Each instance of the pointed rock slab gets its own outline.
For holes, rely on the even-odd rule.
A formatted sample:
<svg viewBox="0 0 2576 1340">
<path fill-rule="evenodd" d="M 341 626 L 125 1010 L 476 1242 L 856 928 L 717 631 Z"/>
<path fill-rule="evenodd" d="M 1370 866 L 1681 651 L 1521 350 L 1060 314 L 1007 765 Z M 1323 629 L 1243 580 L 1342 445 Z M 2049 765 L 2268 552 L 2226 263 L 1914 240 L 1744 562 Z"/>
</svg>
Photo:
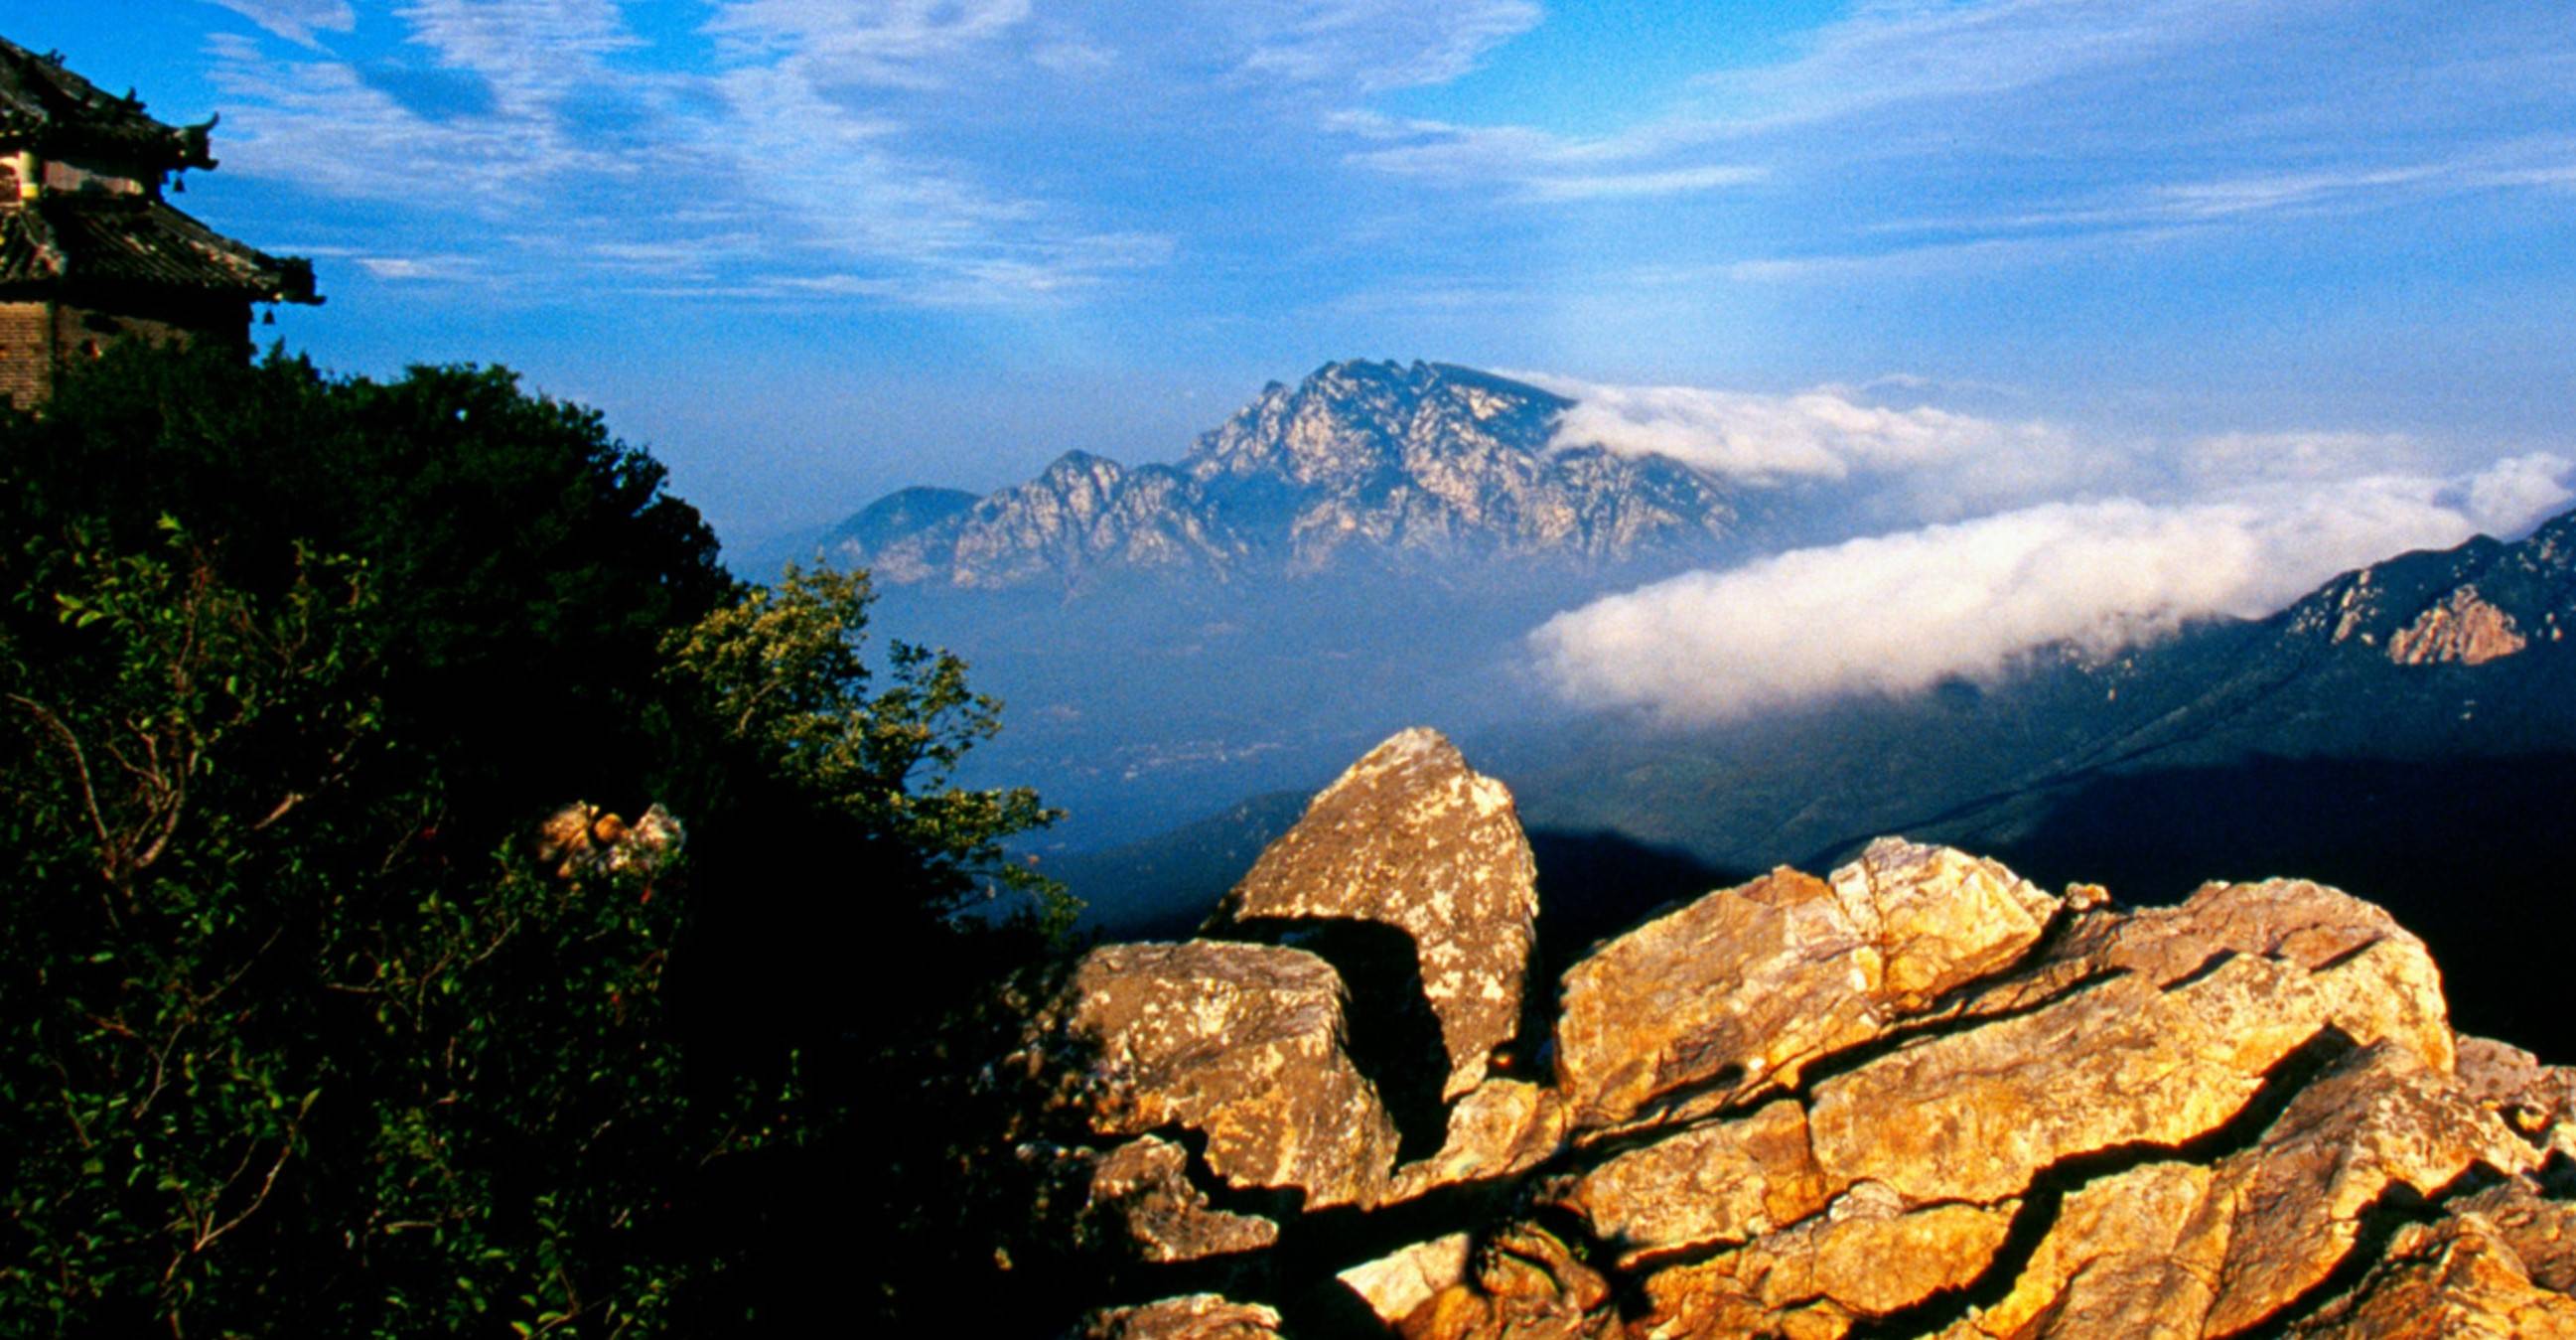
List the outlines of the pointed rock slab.
<svg viewBox="0 0 2576 1340">
<path fill-rule="evenodd" d="M 1471 1090 L 1484 1078 L 1490 1053 L 1516 1033 L 1536 910 L 1535 864 L 1506 787 L 1469 769 L 1456 748 L 1436 731 L 1416 727 L 1380 744 L 1313 799 L 1300 822 L 1263 852 L 1250 873 L 1230 892 L 1210 926 L 1211 934 L 1246 921 L 1278 919 L 1354 919 L 1392 926 L 1412 937 L 1425 998 L 1437 1019 L 1450 1070 L 1440 1095 L 1445 1101 Z"/>
<path fill-rule="evenodd" d="M 1618 1128 L 1638 1120 L 1682 1120 L 1796 1084 L 1803 1066 L 1878 1036 L 1892 1020 L 1924 1010 L 1944 994 L 2012 964 L 2040 940 L 2059 903 L 1995 863 L 1948 850 L 1883 838 L 1828 883 L 1786 868 L 1734 889 L 1721 890 L 1616 939 L 1568 971 L 1557 1038 L 1557 1075 L 1579 1128 Z"/>
<path fill-rule="evenodd" d="M 2171 985 L 2208 972 L 2230 957 L 2252 956 L 2317 973 L 2370 953 L 2392 988 L 2376 1001 L 2361 996 L 2343 1001 L 2336 1022 L 2361 1042 L 2399 1035 L 2437 1070 L 2453 1067 L 2454 1047 L 2438 970 L 2422 942 L 2376 905 L 2313 882 L 2275 879 L 2256 883 L 2210 883 L 2176 906 L 2129 909 L 2095 905 L 2070 920 L 2042 956 L 1964 1002 L 1960 1014 L 1972 1016 L 2027 1009 L 2110 974 L 2127 973 Z"/>
<path fill-rule="evenodd" d="M 1809 1112 L 1817 1162 L 1837 1184 L 1866 1179 L 1886 1182 L 1916 1205 L 1952 1200 L 1990 1203 L 2020 1193 L 2037 1173 L 2069 1157 L 2131 1144 L 2176 1146 L 2226 1124 L 2261 1088 L 2268 1071 L 2328 1026 L 2372 1015 L 2399 981 L 2377 947 L 2320 974 L 2271 959 L 2237 956 L 2168 989 L 2136 974 L 2116 977 L 2035 1011 L 1921 1041 L 1819 1085 Z"/>
<path fill-rule="evenodd" d="M 1473 1244 L 1471 1233 L 1460 1232 L 1407 1246 L 1387 1256 L 1340 1272 L 1337 1278 L 1366 1304 L 1386 1325 L 1394 1326 L 1443 1291 L 1460 1285 L 1467 1275 Z"/>
<path fill-rule="evenodd" d="M 2011 966 L 2038 940 L 2060 908 L 2060 903 L 1999 863 L 1951 849 L 1882 838 L 1870 844 L 1858 861 L 1835 870 L 1830 878 L 1837 901 L 1878 960 L 1878 978 L 1873 991 L 1891 1017 L 1921 1013 L 1952 990 Z"/>
<path fill-rule="evenodd" d="M 2467 1036 L 2459 1038 L 2457 1073 L 2467 1091 L 2536 1148 L 2556 1151 L 2576 1161 L 2576 1068 L 2542 1065 L 2532 1053 L 2500 1042 Z"/>
<path fill-rule="evenodd" d="M 2261 1087 L 2267 1070 L 2330 1025 L 2361 1044 L 2393 1039 L 2433 1070 L 2448 1072 L 2455 1056 L 2437 972 L 2421 944 L 2373 906 L 2309 883 L 2208 886 L 2180 907 L 2125 915 L 2089 913 L 2045 957 L 1988 993 L 2016 1000 L 2029 981 L 2056 976 L 2072 984 L 2017 1013 L 1976 1020 L 1994 1002 L 1972 1001 L 1966 1020 L 1816 1086 L 1809 1117 L 1819 1164 L 1834 1181 L 1885 1181 L 1917 1204 L 1948 1200 L 1989 1202 L 2019 1193 L 2036 1172 L 2071 1156 L 2128 1144 L 2177 1145 L 2224 1125 Z"/>
<path fill-rule="evenodd" d="M 1398 1143 L 1396 1130 L 1370 1084 L 1344 1053 L 1343 985 L 1328 963 L 1302 951 L 1272 946 L 1197 942 L 1124 945 L 1096 949 L 1082 961 L 1056 1014 L 1065 1020 L 1069 1050 L 1084 1067 L 1081 1086 L 1089 1124 L 1100 1134 L 1126 1136 L 1182 1125 L 1205 1133 L 1207 1167 L 1234 1186 L 1301 1189 L 1307 1208 L 1376 1203 L 1386 1186 Z"/>
<path fill-rule="evenodd" d="M 1444 1289 L 1414 1309 L 1397 1327 L 1397 1334 L 1407 1340 L 1613 1340 L 1626 1334 L 1613 1302 L 1611 1284 L 1551 1233 L 1524 1222 L 1503 1227 L 1486 1238 L 1473 1255 L 1470 1280 Z"/>
<path fill-rule="evenodd" d="M 2331 1276 L 2362 1243 L 2365 1216 L 2386 1199 L 2418 1205 L 2478 1165 L 2509 1174 L 2537 1164 L 2537 1157 L 2449 1076 L 2431 1069 L 2405 1045 L 2388 1040 L 2344 1055 L 2302 1089 L 2251 1145 L 2207 1167 L 2171 1162 L 2148 1164 L 2092 1183 L 2070 1194 L 2006 1297 L 1973 1320 L 1976 1329 L 1995 1337 L 2078 1337 L 2094 1335 L 2229 1336 L 2274 1323 Z"/>
<path fill-rule="evenodd" d="M 2475 1214 L 2497 1231 L 2512 1249 L 2530 1280 L 2541 1287 L 2560 1293 L 2576 1293 L 2576 1204 L 2543 1196 L 2520 1180 L 2491 1187 L 2451 1203 L 2448 1207 L 2461 1214 Z"/>
</svg>

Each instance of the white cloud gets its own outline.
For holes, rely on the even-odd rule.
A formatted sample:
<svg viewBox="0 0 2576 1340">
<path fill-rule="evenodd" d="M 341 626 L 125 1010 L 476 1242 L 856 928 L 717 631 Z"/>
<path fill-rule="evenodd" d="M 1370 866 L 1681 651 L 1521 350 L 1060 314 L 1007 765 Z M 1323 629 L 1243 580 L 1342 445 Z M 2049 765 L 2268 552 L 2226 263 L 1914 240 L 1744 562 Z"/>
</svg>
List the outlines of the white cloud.
<svg viewBox="0 0 2576 1340">
<path fill-rule="evenodd" d="M 727 58 L 743 62 L 797 61 L 825 79 L 918 88 L 944 85 L 960 61 L 1024 24 L 1031 16 L 1030 0 L 887 0 L 862 6 L 843 0 L 724 0 L 706 26 Z"/>
<path fill-rule="evenodd" d="M 400 256 L 358 255 L 350 258 L 353 263 L 376 279 L 396 281 L 439 281 L 457 279 L 470 272 L 473 266 L 470 258 L 458 256 Z"/>
<path fill-rule="evenodd" d="M 1702 192 L 1759 181 L 1769 174 L 1766 169 L 1736 165 L 1713 165 L 1655 170 L 1558 175 L 1532 174 L 1522 185 L 1523 196 L 1541 202 L 1650 198 Z"/>
<path fill-rule="evenodd" d="M 2484 533 L 2512 537 L 2565 507 L 2571 497 L 2567 461 L 2550 453 L 2533 453 L 2499 462 L 2469 479 L 2464 498 L 2467 511 Z"/>
<path fill-rule="evenodd" d="M 1469 72 L 1486 51 L 1538 24 L 1544 13 L 1533 0 L 1217 0 L 1207 11 L 1224 17 L 1242 44 L 1238 69 L 1248 78 L 1362 94 L 1446 82 Z"/>
<path fill-rule="evenodd" d="M 1521 126 L 1465 127 L 1429 121 L 1395 119 L 1360 111 L 1345 111 L 1328 118 L 1326 125 L 1374 146 L 1352 152 L 1347 161 L 1375 171 L 1467 189 L 1504 192 L 1535 204 L 1654 198 L 1711 191 L 1762 182 L 1773 174 L 1768 166 L 1734 160 L 1710 161 L 1706 151 L 1678 152 L 1651 134 L 1591 138 L 1571 137 Z"/>
<path fill-rule="evenodd" d="M 1117 51 L 1108 47 L 1078 40 L 1046 42 L 1032 49 L 1029 59 L 1041 68 L 1069 77 L 1088 77 L 1105 73 L 1117 65 L 1119 57 Z"/>
<path fill-rule="evenodd" d="M 1698 281 L 1851 285 L 1888 275 L 1944 277 L 2010 265 L 2078 266 L 2099 252 L 2148 250 L 2180 239 L 2217 240 L 2321 217 L 2424 204 L 2473 192 L 2565 192 L 2576 156 L 2536 103 L 2560 101 L 2575 33 L 2562 19 L 2502 21 L 2487 13 L 2434 25 L 2413 43 L 2388 38 L 2421 27 L 2420 16 L 2392 19 L 2374 39 L 2358 40 L 2353 0 L 1868 0 L 1809 33 L 1784 59 L 1705 71 L 1683 92 L 1609 130 L 1576 135 L 1542 124 L 1453 124 L 1358 114 L 1337 118 L 1352 165 L 1461 192 L 1541 204 L 1666 196 L 1762 181 L 1756 209 L 1713 223 Z M 1811 207 L 1773 213 L 1758 206 L 1805 199 Z M 1888 233 L 1922 237 L 1927 245 L 1889 246 Z"/>
<path fill-rule="evenodd" d="M 1845 19 L 1821 30 L 1797 58 L 1770 67 L 1708 74 L 1700 81 L 1708 92 L 1732 104 L 1731 115 L 1753 124 L 1818 120 L 1898 103 L 1945 98 L 1983 99 L 2162 56 L 2190 46 L 2248 37 L 2300 11 L 2333 8 L 2340 0 L 2066 0 L 1870 0 Z"/>
<path fill-rule="evenodd" d="M 2220 501 L 2161 506 L 2132 500 L 2047 504 L 1974 520 L 1780 554 L 1729 571 L 1691 573 L 1562 613 L 1531 634 L 1541 672 L 1572 702 L 1646 710 L 1670 721 L 1711 721 L 1838 695 L 1913 693 L 1953 676 L 1992 680 L 2041 647 L 2069 644 L 2100 654 L 2168 632 L 2195 616 L 2263 616 L 2337 573 L 2408 549 L 2451 546 L 2478 532 L 2514 533 L 2570 501 L 2568 461 L 2551 455 L 2506 460 L 2469 479 L 2381 475 L 2321 485 L 2275 485 Z"/>
<path fill-rule="evenodd" d="M 240 14 L 270 32 L 308 47 L 318 47 L 317 31 L 347 33 L 355 30 L 356 15 L 348 0 L 210 0 L 210 2 Z"/>
<path fill-rule="evenodd" d="M 2410 470 L 2423 466 L 2427 453 L 2422 444 L 2406 434 L 2341 431 L 2239 432 L 2208 435 L 2186 443 L 2178 454 L 2179 469 L 2186 478 L 2203 484 L 2226 485 L 2263 481 L 2317 481 Z"/>
<path fill-rule="evenodd" d="M 1819 388 L 1786 396 L 1681 386 L 1619 386 L 1584 382 L 1543 374 L 1516 373 L 1523 379 L 1577 401 L 1560 420 L 1551 445 L 1559 449 L 1597 445 L 1622 455 L 1663 455 L 1715 474 L 1760 483 L 1796 478 L 1839 480 L 1853 475 L 2007 460 L 2027 463 L 2060 459 L 2073 448 L 2066 435 L 2044 423 L 1999 421 L 1928 406 L 1893 408 L 1866 403 L 1844 388 Z"/>
</svg>

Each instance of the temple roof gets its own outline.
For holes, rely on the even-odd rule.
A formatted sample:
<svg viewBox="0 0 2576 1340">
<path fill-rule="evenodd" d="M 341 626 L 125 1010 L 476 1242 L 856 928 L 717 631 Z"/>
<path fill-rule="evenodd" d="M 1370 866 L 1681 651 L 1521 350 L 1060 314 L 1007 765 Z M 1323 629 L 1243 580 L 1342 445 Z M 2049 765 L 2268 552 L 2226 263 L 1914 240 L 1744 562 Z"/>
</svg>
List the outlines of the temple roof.
<svg viewBox="0 0 2576 1340">
<path fill-rule="evenodd" d="M 138 162 L 161 170 L 214 167 L 207 140 L 210 124 L 175 128 L 144 114 L 143 103 L 129 94 L 119 97 L 104 92 L 51 56 L 39 55 L 0 37 L 0 151 L 24 147 L 44 154 L 89 154 Z"/>
<path fill-rule="evenodd" d="M 96 194 L 54 194 L 15 208 L 0 208 L 0 289 L 123 286 L 189 290 L 265 302 L 318 303 L 309 261 L 274 257 L 216 233 L 162 201 L 140 196 Z"/>
</svg>

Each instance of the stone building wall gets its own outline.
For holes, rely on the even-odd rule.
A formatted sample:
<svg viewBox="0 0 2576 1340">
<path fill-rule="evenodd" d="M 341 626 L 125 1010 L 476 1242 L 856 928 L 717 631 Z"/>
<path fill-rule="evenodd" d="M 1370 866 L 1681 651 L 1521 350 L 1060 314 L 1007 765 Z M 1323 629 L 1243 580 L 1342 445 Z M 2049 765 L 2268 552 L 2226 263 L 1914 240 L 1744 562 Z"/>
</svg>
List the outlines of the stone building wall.
<svg viewBox="0 0 2576 1340">
<path fill-rule="evenodd" d="M 0 303 L 0 397 L 26 407 L 42 401 L 50 389 L 54 359 L 53 331 L 56 321 L 51 304 L 39 302 Z"/>
<path fill-rule="evenodd" d="M 202 311 L 166 311 L 147 316 L 105 313 L 68 304 L 40 302 L 0 303 L 0 396 L 23 407 L 37 404 L 48 398 L 57 370 L 102 356 L 119 343 L 139 339 L 155 344 L 186 344 L 208 338 L 241 341 L 247 334 L 246 303 L 217 303 Z"/>
</svg>

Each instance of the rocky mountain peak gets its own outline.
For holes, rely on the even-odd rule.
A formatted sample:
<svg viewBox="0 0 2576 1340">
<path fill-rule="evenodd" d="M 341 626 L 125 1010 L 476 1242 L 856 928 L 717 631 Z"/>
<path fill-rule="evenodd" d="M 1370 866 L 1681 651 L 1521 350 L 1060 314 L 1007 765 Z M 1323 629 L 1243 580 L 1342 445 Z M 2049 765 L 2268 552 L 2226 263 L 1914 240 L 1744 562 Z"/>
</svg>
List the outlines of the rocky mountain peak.
<svg viewBox="0 0 2576 1340">
<path fill-rule="evenodd" d="M 1527 857 L 1507 796 L 1427 731 L 1382 744 L 1324 792 L 1191 942 L 1095 949 L 1011 1062 L 1061 1095 L 1047 1149 L 1105 1285 L 1080 1333 L 1107 1337 L 1260 1336 L 1377 1328 L 1410 1338 L 1841 1335 L 2001 1337 L 2576 1334 L 2575 1072 L 2451 1030 L 2438 973 L 2424 945 L 2371 903 L 2300 880 L 2208 885 L 2176 907 L 2126 909 L 2087 885 L 2053 897 L 1991 860 L 1890 838 L 1823 879 L 1786 869 L 1704 896 L 1594 947 L 1562 976 L 1560 1012 L 1522 1018 L 1554 1065 L 1458 1083 L 1492 1026 L 1456 1005 L 1519 999 L 1528 956 L 1504 952 L 1528 924 Z M 1386 964 L 1336 954 L 1330 928 L 1402 930 L 1406 987 L 1440 1017 L 1453 1068 L 1428 1112 L 1385 1043 Z"/>
<path fill-rule="evenodd" d="M 875 505 L 837 530 L 829 554 L 836 562 L 871 565 L 892 582 L 991 588 L 1051 581 L 1078 589 L 1103 572 L 1142 570 L 1219 576 L 1308 573 L 1354 559 L 1389 561 L 1475 557 L 1581 564 L 1614 562 L 1659 549 L 1702 550 L 1733 533 L 1740 517 L 1730 485 L 1671 460 L 1551 450 L 1553 428 L 1571 400 L 1507 378 L 1446 364 L 1357 361 L 1327 363 L 1293 387 L 1274 382 L 1172 464 L 1127 468 L 1084 452 L 1068 452 L 1027 483 L 1001 490 L 967 507 Z"/>
<path fill-rule="evenodd" d="M 1545 450 L 1555 417 L 1573 402 L 1532 387 L 1467 369 L 1417 362 L 1410 365 L 1362 361 L 1327 363 L 1293 388 L 1273 383 L 1249 405 L 1199 440 L 1182 467 L 1200 481 L 1243 476 L 1271 476 L 1303 487 L 1354 488 L 1385 477 L 1414 475 L 1439 458 L 1505 451 L 1533 457 Z"/>
</svg>

